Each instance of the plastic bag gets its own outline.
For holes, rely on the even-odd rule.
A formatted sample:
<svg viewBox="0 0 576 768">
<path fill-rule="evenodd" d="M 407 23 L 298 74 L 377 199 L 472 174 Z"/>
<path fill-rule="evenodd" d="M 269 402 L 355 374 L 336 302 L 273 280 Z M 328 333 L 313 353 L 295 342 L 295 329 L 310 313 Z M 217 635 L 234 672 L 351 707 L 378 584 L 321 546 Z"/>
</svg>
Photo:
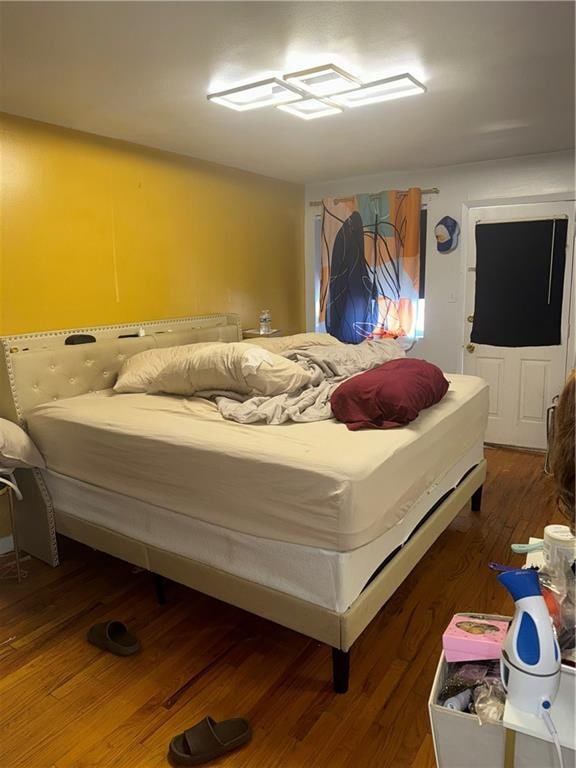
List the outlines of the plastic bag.
<svg viewBox="0 0 576 768">
<path fill-rule="evenodd" d="M 504 711 L 506 696 L 502 683 L 499 679 L 486 679 L 474 689 L 473 696 L 473 706 L 481 725 L 488 723 L 501 723 Z"/>
<path fill-rule="evenodd" d="M 448 664 L 447 673 L 446 677 L 438 696 L 438 702 L 444 704 L 447 700 L 457 696 L 467 689 L 471 689 L 482 682 L 493 666 L 491 662 L 477 663 L 454 663 Z"/>
<path fill-rule="evenodd" d="M 557 632 L 558 640 L 563 660 L 575 659 L 576 651 L 576 584 L 574 570 L 574 564 L 565 559 L 558 563 L 556 569 L 548 571 L 545 567 L 538 573 L 543 596 L 546 602 L 551 617 Z"/>
</svg>

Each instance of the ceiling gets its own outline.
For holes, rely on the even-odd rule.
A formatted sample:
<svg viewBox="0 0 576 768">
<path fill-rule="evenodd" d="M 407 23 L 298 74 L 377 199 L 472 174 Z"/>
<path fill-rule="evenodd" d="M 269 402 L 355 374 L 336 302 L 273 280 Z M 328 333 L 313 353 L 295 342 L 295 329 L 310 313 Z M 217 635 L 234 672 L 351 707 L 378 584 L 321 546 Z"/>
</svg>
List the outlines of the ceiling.
<svg viewBox="0 0 576 768">
<path fill-rule="evenodd" d="M 405 170 L 566 149 L 574 144 L 574 4 L 546 2 L 1 2 L 0 109 L 10 113 L 193 156 L 274 177 L 300 182 L 319 181 L 386 170 Z M 207 101 L 206 93 L 271 74 L 292 71 L 332 61 L 369 80 L 409 71 L 428 86 L 425 95 L 363 107 L 320 120 L 304 121 L 273 108 L 239 113 Z"/>
</svg>

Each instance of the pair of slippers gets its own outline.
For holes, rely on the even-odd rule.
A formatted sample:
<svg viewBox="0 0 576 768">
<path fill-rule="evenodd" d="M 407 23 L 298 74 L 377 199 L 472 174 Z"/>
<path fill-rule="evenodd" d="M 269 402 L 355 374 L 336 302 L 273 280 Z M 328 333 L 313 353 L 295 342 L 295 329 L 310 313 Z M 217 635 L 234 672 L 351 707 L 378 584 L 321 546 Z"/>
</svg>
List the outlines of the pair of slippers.
<svg viewBox="0 0 576 768">
<path fill-rule="evenodd" d="M 169 754 L 172 763 L 178 765 L 200 765 L 213 760 L 248 743 L 252 736 L 250 724 L 243 718 L 230 719 L 219 722 L 210 717 L 205 719 L 173 738 L 170 743 Z M 91 627 L 87 635 L 88 642 L 101 649 L 118 656 L 129 656 L 138 652 L 141 646 L 138 640 L 121 621 L 108 621 Z"/>
</svg>

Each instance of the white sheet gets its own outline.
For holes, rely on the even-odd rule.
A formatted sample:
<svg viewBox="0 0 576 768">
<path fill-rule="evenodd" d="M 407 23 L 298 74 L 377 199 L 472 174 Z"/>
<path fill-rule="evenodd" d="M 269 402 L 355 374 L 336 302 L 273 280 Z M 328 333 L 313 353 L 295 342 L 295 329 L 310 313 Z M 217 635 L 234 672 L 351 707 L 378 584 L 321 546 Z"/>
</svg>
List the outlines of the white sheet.
<svg viewBox="0 0 576 768">
<path fill-rule="evenodd" d="M 59 528 L 60 511 L 173 553 L 181 555 L 340 613 L 345 612 L 358 596 L 375 570 L 395 549 L 403 544 L 429 509 L 457 484 L 470 468 L 476 465 L 483 458 L 483 444 L 479 441 L 449 470 L 440 484 L 433 487 L 415 504 L 401 523 L 368 544 L 346 553 L 261 538 L 241 533 L 99 488 L 49 471 L 43 472 L 56 509 L 56 524 Z"/>
<path fill-rule="evenodd" d="M 460 458 L 483 439 L 487 416 L 488 389 L 483 379 L 449 374 L 450 390 L 439 404 L 421 413 L 411 425 L 396 430 L 351 432 L 335 421 L 275 426 L 239 424 L 223 420 L 213 404 L 199 399 L 137 394 L 113 394 L 111 390 L 43 404 L 28 414 L 28 426 L 51 471 L 231 530 L 273 540 L 338 551 L 355 550 L 400 525 L 415 504 L 439 484 Z"/>
</svg>

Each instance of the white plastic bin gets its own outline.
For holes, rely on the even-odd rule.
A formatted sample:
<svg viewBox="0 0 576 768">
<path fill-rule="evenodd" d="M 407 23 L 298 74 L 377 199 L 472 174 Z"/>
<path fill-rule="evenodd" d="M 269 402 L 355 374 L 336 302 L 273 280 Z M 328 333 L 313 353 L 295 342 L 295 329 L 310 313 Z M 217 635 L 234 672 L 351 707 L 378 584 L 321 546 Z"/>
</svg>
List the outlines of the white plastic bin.
<svg viewBox="0 0 576 768">
<path fill-rule="evenodd" d="M 501 725 L 491 724 L 480 725 L 477 716 L 451 710 L 437 704 L 439 693 L 447 675 L 447 665 L 442 652 L 437 669 L 429 700 L 429 711 L 436 758 L 438 768 L 503 768 L 504 763 L 505 730 Z M 516 735 L 515 768 L 560 768 L 554 745 L 547 741 L 518 733 Z M 564 768 L 576 768 L 576 752 L 563 748 Z"/>
</svg>

